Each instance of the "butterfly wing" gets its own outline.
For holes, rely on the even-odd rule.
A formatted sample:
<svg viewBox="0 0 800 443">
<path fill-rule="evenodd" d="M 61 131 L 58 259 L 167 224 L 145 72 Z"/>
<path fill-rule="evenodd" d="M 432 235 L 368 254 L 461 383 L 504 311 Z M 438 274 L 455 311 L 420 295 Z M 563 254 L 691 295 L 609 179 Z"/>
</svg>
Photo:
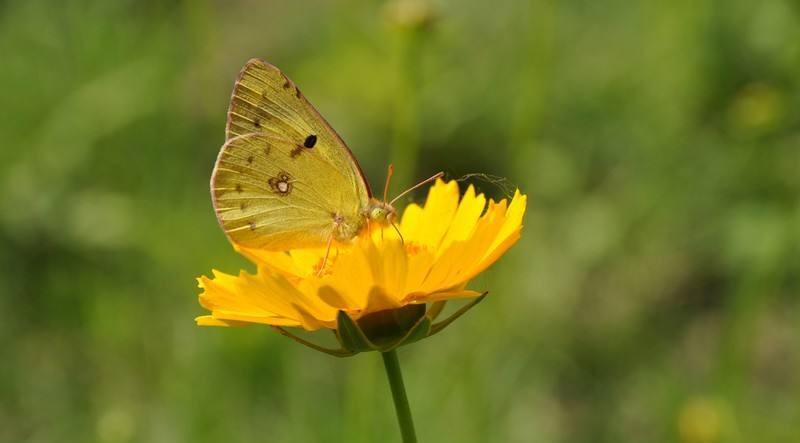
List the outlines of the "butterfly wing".
<svg viewBox="0 0 800 443">
<path fill-rule="evenodd" d="M 311 135 L 315 136 L 319 153 L 338 170 L 351 176 L 368 202 L 371 192 L 358 163 L 350 150 L 341 138 L 303 95 L 297 86 L 276 67 L 259 59 L 251 59 L 241 70 L 234 87 L 228 111 L 226 129 L 226 140 L 243 134 L 264 132 L 302 143 Z"/>
<path fill-rule="evenodd" d="M 253 133 L 232 138 L 223 147 L 217 160 L 211 183 L 213 200 L 218 219 L 224 230 L 232 241 L 246 246 L 276 250 L 323 246 L 333 235 L 337 224 L 345 224 L 357 231 L 362 222 L 362 203 L 350 177 L 336 170 L 319 151 L 267 133 Z"/>
<path fill-rule="evenodd" d="M 338 224 L 338 240 L 354 235 L 362 220 L 362 211 L 368 204 L 371 194 L 358 164 L 350 151 L 338 135 L 305 98 L 293 82 L 275 67 L 260 60 L 254 59 L 248 62 L 240 73 L 235 85 L 230 104 L 226 129 L 226 142 L 219 155 L 211 183 L 213 202 L 220 224 L 233 242 L 247 246 L 271 249 L 284 249 L 321 246 L 328 242 Z"/>
</svg>

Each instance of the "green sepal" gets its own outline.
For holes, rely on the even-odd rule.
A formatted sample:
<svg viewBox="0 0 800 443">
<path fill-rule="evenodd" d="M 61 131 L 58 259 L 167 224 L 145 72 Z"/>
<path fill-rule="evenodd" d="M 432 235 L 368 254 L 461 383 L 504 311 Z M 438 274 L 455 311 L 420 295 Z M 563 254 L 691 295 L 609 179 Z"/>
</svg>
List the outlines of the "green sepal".
<svg viewBox="0 0 800 443">
<path fill-rule="evenodd" d="M 342 348 L 338 350 L 324 348 L 295 337 L 281 328 L 277 328 L 280 332 L 313 349 L 340 357 L 350 356 L 360 352 L 376 351 L 388 352 L 402 346 L 416 342 L 440 332 L 465 313 L 484 299 L 488 293 L 487 291 L 461 308 L 444 320 L 433 324 L 433 320 L 442 312 L 445 302 L 437 302 L 428 310 L 424 304 L 414 305 L 409 305 L 399 308 L 375 312 L 354 320 L 344 311 L 337 311 L 337 329 L 333 331 Z"/>
<path fill-rule="evenodd" d="M 337 315 L 337 332 L 336 336 L 344 349 L 353 352 L 364 352 L 380 349 L 370 341 L 361 329 L 350 317 L 346 312 L 340 310 Z"/>
<path fill-rule="evenodd" d="M 488 295 L 488 291 L 483 293 L 483 294 L 459 309 L 448 318 L 437 323 L 432 325 L 430 332 L 428 336 L 434 335 L 442 331 L 454 321 L 465 313 L 480 302 Z"/>
<path fill-rule="evenodd" d="M 447 303 L 447 299 L 442 301 L 438 301 L 431 304 L 427 310 L 426 315 L 432 322 L 436 320 L 443 310 Z"/>
<path fill-rule="evenodd" d="M 301 338 L 281 327 L 277 326 L 273 326 L 273 328 L 282 335 L 294 340 L 294 341 L 312 349 L 330 355 L 338 357 L 348 357 L 356 354 L 357 353 L 343 348 L 337 349 L 332 349 L 321 346 Z"/>
<path fill-rule="evenodd" d="M 385 352 L 396 349 L 398 347 L 413 343 L 428 337 L 431 330 L 431 320 L 426 316 L 422 316 L 417 322 L 407 333 L 404 337 L 400 338 L 396 343 L 385 349 L 382 349 L 382 352 Z"/>
<path fill-rule="evenodd" d="M 425 338 L 431 330 L 431 320 L 426 314 L 426 307 L 423 303 L 419 305 L 409 305 L 399 308 L 375 312 L 362 317 L 355 321 L 342 311 L 337 315 L 338 324 L 336 335 L 342 347 L 347 350 L 354 352 L 378 351 L 387 352 L 396 348 Z"/>
<path fill-rule="evenodd" d="M 409 331 L 415 327 L 421 318 L 425 316 L 426 308 L 425 304 L 412 304 L 397 308 L 374 312 L 363 316 L 355 322 L 366 337 L 377 347 L 382 350 L 394 347 L 395 345 L 407 335 Z"/>
</svg>

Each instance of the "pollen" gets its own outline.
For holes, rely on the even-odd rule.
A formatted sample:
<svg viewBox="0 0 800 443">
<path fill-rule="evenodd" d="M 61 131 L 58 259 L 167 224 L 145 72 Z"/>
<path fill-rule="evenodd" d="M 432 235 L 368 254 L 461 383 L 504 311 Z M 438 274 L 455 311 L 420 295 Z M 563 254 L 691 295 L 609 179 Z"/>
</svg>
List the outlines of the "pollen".
<svg viewBox="0 0 800 443">
<path fill-rule="evenodd" d="M 423 249 L 423 246 L 416 242 L 407 242 L 405 246 L 406 252 L 409 255 L 416 255 L 420 253 Z"/>
</svg>

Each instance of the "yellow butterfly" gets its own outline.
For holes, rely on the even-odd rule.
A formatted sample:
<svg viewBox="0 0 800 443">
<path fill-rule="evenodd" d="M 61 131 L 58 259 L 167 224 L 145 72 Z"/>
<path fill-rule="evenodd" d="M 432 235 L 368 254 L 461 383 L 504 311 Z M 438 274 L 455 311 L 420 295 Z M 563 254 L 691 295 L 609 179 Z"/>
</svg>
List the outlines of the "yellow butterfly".
<svg viewBox="0 0 800 443">
<path fill-rule="evenodd" d="M 218 220 L 231 241 L 245 246 L 276 250 L 326 246 L 330 248 L 332 241 L 346 242 L 356 237 L 373 222 L 382 225 L 392 224 L 396 214 L 392 203 L 408 192 L 443 175 L 437 174 L 405 192 L 390 202 L 375 199 L 354 156 L 341 138 L 307 100 L 295 84 L 277 68 L 261 60 L 251 59 L 242 69 L 236 81 L 229 106 L 226 130 L 226 142 L 219 153 L 211 180 L 211 194 Z"/>
</svg>

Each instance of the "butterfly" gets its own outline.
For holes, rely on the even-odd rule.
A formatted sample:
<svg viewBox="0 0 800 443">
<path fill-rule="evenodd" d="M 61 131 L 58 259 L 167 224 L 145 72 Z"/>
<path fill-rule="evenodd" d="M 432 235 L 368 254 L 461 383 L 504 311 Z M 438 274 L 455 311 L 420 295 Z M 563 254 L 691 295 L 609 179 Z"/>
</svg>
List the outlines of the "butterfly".
<svg viewBox="0 0 800 443">
<path fill-rule="evenodd" d="M 342 139 L 303 95 L 298 87 L 276 67 L 258 59 L 251 59 L 242 69 L 235 83 L 227 115 L 226 141 L 219 153 L 211 179 L 212 202 L 219 222 L 228 237 L 234 244 L 272 250 L 284 250 L 327 246 L 329 251 L 333 241 L 346 243 L 359 235 L 373 223 L 382 226 L 395 223 L 396 211 L 392 204 L 408 192 L 439 177 L 440 173 L 416 185 L 389 202 L 386 197 L 392 169 L 390 165 L 383 201 L 375 199 L 356 159 Z"/>
</svg>

